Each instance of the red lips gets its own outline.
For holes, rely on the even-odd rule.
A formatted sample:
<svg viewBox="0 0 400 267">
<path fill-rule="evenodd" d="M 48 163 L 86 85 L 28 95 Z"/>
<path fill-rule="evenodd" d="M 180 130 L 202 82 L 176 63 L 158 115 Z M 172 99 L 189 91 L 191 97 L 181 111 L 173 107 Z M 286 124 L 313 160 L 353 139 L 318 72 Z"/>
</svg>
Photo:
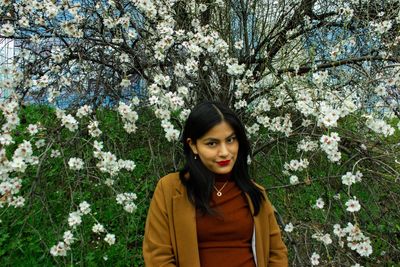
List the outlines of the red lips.
<svg viewBox="0 0 400 267">
<path fill-rule="evenodd" d="M 231 160 L 224 160 L 226 161 L 221 161 L 216 163 L 220 166 L 224 166 L 229 165 L 230 161 Z"/>
</svg>

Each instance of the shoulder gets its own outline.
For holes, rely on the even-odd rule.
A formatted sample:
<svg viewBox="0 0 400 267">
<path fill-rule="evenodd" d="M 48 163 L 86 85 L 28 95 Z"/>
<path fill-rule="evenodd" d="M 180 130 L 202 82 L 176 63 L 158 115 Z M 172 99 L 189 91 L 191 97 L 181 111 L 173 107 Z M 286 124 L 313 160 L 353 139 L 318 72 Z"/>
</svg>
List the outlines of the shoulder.
<svg viewBox="0 0 400 267">
<path fill-rule="evenodd" d="M 262 192 L 265 201 L 262 202 L 262 207 L 263 205 L 268 214 L 274 213 L 275 212 L 275 208 L 270 201 L 268 197 L 268 195 L 267 191 L 264 186 L 261 185 L 253 181 L 254 185 Z"/>
<path fill-rule="evenodd" d="M 164 186 L 171 186 L 171 187 L 175 186 L 179 186 L 181 183 L 179 176 L 179 172 L 176 172 L 172 173 L 167 174 L 169 175 L 163 176 L 163 177 L 159 179 L 158 183 L 163 185 Z"/>
<path fill-rule="evenodd" d="M 264 193 L 266 192 L 266 189 L 261 185 L 257 183 L 253 180 L 252 179 L 253 184 Z"/>
<path fill-rule="evenodd" d="M 173 194 L 177 191 L 182 191 L 184 186 L 183 185 L 181 181 L 179 176 L 179 172 L 175 172 L 167 175 L 159 179 L 156 189 L 156 191 L 162 190 L 164 194 Z"/>
</svg>

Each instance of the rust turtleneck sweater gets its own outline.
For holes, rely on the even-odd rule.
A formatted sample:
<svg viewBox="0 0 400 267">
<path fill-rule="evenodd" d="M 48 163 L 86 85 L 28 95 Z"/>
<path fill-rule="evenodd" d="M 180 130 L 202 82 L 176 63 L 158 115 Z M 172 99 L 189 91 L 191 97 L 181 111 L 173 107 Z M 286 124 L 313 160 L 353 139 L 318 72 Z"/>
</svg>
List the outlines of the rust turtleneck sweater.
<svg viewBox="0 0 400 267">
<path fill-rule="evenodd" d="M 255 267 L 255 265 L 252 253 L 251 242 L 253 230 L 253 220 L 246 197 L 231 179 L 229 174 L 227 175 L 217 175 L 215 179 L 215 185 L 217 189 L 221 191 L 222 195 L 217 197 L 217 192 L 214 188 L 211 198 L 210 205 L 217 213 L 216 215 L 204 215 L 197 211 L 196 217 L 197 235 L 199 249 L 200 261 L 202 267 L 220 267 L 224 266 L 237 267 Z"/>
</svg>

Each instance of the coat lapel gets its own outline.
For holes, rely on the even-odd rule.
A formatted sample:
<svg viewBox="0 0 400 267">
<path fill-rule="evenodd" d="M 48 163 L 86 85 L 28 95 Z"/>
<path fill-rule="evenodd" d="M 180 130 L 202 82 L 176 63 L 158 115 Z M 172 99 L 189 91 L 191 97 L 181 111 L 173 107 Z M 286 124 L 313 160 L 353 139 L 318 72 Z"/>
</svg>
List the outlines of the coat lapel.
<svg viewBox="0 0 400 267">
<path fill-rule="evenodd" d="M 266 256 L 263 250 L 264 246 L 263 242 L 269 242 L 268 236 L 260 231 L 268 225 L 268 224 L 265 220 L 264 212 L 263 208 L 265 207 L 262 205 L 258 215 L 254 217 L 254 207 L 250 197 L 246 192 L 245 196 L 246 195 L 250 210 L 254 220 L 254 233 L 253 238 L 255 238 L 256 239 L 251 241 L 255 242 L 255 252 L 253 249 L 253 253 L 256 258 L 256 266 L 259 267 L 265 267 Z M 260 187 L 256 184 L 256 186 L 265 191 L 264 189 Z"/>
<path fill-rule="evenodd" d="M 174 226 L 176 241 L 178 262 L 180 267 L 200 267 L 200 263 L 198 249 L 196 226 L 196 218 L 195 209 L 191 202 L 188 199 L 186 192 L 177 189 L 177 194 L 173 198 L 173 214 Z"/>
</svg>

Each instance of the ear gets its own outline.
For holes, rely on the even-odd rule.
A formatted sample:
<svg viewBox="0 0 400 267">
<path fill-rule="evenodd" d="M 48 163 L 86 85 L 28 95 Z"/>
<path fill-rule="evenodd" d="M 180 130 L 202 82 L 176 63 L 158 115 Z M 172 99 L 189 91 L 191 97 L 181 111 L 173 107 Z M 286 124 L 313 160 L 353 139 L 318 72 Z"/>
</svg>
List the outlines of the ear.
<svg viewBox="0 0 400 267">
<path fill-rule="evenodd" d="M 191 138 L 187 138 L 186 142 L 187 142 L 191 149 L 193 153 L 193 154 L 197 155 L 198 154 L 197 150 L 197 146 L 196 145 L 192 140 Z"/>
</svg>

